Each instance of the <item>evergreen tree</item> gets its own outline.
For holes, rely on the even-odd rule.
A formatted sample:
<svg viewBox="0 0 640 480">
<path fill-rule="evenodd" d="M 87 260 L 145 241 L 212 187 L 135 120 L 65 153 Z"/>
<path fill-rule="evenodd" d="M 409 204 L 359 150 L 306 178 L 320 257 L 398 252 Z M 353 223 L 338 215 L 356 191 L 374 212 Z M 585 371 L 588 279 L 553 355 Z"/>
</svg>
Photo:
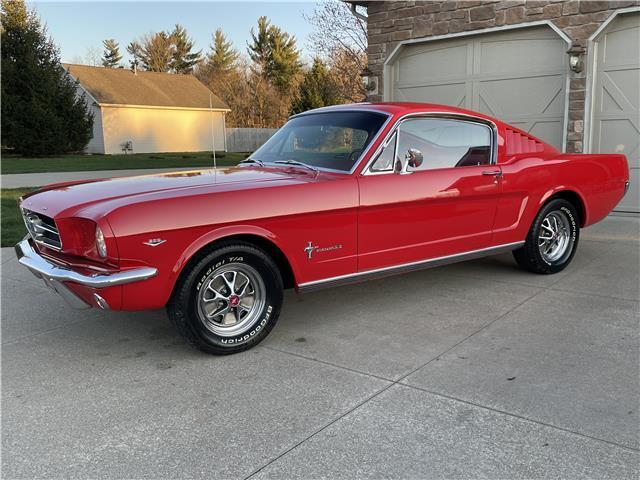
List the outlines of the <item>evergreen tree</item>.
<svg viewBox="0 0 640 480">
<path fill-rule="evenodd" d="M 226 37 L 220 28 L 215 31 L 213 38 L 213 43 L 211 47 L 211 50 L 207 57 L 206 62 L 207 67 L 211 70 L 213 74 L 222 73 L 235 69 L 239 58 L 239 54 L 232 46 L 231 42 L 227 41 Z"/>
<path fill-rule="evenodd" d="M 259 18 L 257 34 L 252 28 L 251 33 L 252 40 L 248 47 L 248 54 L 258 68 L 260 74 L 282 93 L 290 93 L 301 70 L 300 53 L 296 46 L 296 39 L 276 26 L 270 24 L 269 20 L 264 16 Z"/>
<path fill-rule="evenodd" d="M 266 77 L 266 73 L 271 57 L 271 32 L 270 34 L 271 26 L 266 16 L 261 16 L 258 20 L 258 29 L 256 33 L 252 27 L 251 32 L 252 41 L 248 45 L 248 50 L 249 56 L 263 75 Z"/>
<path fill-rule="evenodd" d="M 119 44 L 113 39 L 108 39 L 103 41 L 104 50 L 102 58 L 102 66 L 110 68 L 116 68 L 119 64 L 122 59 L 122 56 L 119 50 Z"/>
<path fill-rule="evenodd" d="M 172 72 L 186 74 L 190 74 L 201 59 L 201 51 L 196 52 L 192 52 L 194 46 L 194 42 L 188 35 L 184 27 L 176 23 L 174 30 L 171 34 L 171 38 L 173 46 L 171 65 Z"/>
<path fill-rule="evenodd" d="M 141 67 L 142 48 L 140 44 L 136 41 L 131 41 L 128 45 L 126 49 L 131 56 L 131 60 L 129 62 L 130 68 L 133 72 Z"/>
<path fill-rule="evenodd" d="M 1 31 L 1 98 L 2 144 L 17 153 L 35 156 L 80 151 L 84 149 L 92 135 L 93 117 L 87 110 L 85 99 L 77 95 L 77 85 L 61 66 L 59 51 L 47 35 L 46 31 L 33 11 L 28 11 L 23 0 L 1 0 Z"/>
<path fill-rule="evenodd" d="M 167 72 L 171 69 L 174 53 L 173 41 L 170 34 L 164 32 L 158 32 L 144 37 L 140 50 L 140 60 L 145 69 L 149 71 L 160 72 Z"/>
<path fill-rule="evenodd" d="M 320 58 L 316 57 L 311 68 L 306 72 L 300 85 L 298 95 L 292 106 L 292 113 L 298 113 L 313 109 L 340 103 L 340 96 L 337 86 L 332 77 L 331 73 L 325 64 Z"/>
</svg>

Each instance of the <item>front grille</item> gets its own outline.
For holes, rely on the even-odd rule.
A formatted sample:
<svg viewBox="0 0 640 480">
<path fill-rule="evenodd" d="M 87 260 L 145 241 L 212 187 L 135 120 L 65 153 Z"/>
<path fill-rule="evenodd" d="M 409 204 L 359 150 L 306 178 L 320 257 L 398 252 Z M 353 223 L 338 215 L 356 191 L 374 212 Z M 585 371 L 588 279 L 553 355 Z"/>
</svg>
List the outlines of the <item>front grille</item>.
<svg viewBox="0 0 640 480">
<path fill-rule="evenodd" d="M 22 211 L 25 224 L 34 241 L 56 250 L 61 250 L 62 246 L 60 236 L 54 220 L 47 216 L 24 209 Z"/>
</svg>

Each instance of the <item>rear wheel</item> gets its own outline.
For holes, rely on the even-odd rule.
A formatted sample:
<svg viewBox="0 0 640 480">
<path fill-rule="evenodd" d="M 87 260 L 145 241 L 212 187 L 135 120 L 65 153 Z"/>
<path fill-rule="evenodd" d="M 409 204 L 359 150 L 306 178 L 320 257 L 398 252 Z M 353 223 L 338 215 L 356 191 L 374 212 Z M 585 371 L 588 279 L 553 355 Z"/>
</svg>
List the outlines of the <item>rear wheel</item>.
<svg viewBox="0 0 640 480">
<path fill-rule="evenodd" d="M 266 337 L 274 326 L 279 316 L 283 297 L 283 285 L 280 272 L 271 258 L 251 244 L 235 243 L 221 246 L 204 257 L 186 273 L 179 282 L 167 307 L 169 316 L 181 335 L 193 346 L 208 353 L 225 354 L 235 353 L 253 347 Z"/>
<path fill-rule="evenodd" d="M 576 209 L 571 203 L 563 199 L 555 199 L 545 204 L 536 217 L 527 236 L 524 246 L 513 252 L 514 258 L 520 267 L 533 272 L 543 274 L 552 274 L 563 270 L 571 261 L 575 253 L 578 244 L 579 234 L 578 218 Z"/>
</svg>

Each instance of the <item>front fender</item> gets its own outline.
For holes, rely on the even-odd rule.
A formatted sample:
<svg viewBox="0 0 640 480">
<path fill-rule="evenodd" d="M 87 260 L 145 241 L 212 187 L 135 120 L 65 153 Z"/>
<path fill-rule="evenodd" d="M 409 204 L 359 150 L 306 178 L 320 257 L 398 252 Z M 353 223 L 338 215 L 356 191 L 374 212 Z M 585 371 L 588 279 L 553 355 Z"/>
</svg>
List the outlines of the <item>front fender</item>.
<svg viewBox="0 0 640 480">
<path fill-rule="evenodd" d="M 176 261 L 171 272 L 173 285 L 177 281 L 184 268 L 197 252 L 214 242 L 233 237 L 244 236 L 256 237 L 272 244 L 281 251 L 289 263 L 294 276 L 294 280 L 299 277 L 299 266 L 295 260 L 294 256 L 289 255 L 283 241 L 275 233 L 262 227 L 253 225 L 235 225 L 217 228 L 202 235 L 191 243 L 183 252 Z"/>
</svg>

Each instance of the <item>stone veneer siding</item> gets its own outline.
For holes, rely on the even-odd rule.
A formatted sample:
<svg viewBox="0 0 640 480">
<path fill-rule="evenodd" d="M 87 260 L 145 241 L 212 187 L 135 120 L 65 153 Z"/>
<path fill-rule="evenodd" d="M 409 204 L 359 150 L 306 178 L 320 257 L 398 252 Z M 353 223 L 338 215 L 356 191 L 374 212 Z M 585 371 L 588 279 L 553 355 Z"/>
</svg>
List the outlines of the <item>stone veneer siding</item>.
<svg viewBox="0 0 640 480">
<path fill-rule="evenodd" d="M 383 65 L 387 57 L 400 41 L 449 34 L 544 20 L 550 20 L 572 39 L 572 50 L 582 53 L 583 69 L 579 74 L 570 70 L 569 112 L 567 152 L 583 152 L 583 143 L 587 65 L 586 58 L 587 40 L 615 10 L 640 5 L 640 1 L 610 1 L 544 0 L 458 1 L 443 1 L 387 1 L 357 2 L 367 4 L 368 16 L 368 58 L 370 74 L 378 79 L 378 94 L 369 96 L 369 101 L 381 101 L 383 89 Z"/>
</svg>

